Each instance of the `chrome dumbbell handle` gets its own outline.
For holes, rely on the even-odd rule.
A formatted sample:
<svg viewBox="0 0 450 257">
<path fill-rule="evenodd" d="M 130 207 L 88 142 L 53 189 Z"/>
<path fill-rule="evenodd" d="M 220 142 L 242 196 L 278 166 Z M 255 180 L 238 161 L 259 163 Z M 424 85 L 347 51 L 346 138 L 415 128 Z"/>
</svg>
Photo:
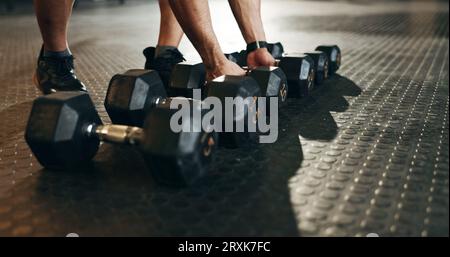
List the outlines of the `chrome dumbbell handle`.
<svg viewBox="0 0 450 257">
<path fill-rule="evenodd" d="M 86 128 L 87 135 L 93 137 L 97 137 L 100 141 L 119 144 L 139 145 L 142 142 L 144 135 L 143 129 L 136 127 L 120 125 L 105 125 L 89 124 Z"/>
</svg>

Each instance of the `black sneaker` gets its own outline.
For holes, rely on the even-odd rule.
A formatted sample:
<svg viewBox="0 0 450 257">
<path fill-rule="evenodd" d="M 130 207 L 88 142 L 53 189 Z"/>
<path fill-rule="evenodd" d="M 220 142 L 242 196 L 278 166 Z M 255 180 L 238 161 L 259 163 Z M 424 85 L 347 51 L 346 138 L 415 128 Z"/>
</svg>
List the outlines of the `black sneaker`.
<svg viewBox="0 0 450 257">
<path fill-rule="evenodd" d="M 36 72 L 33 78 L 34 83 L 38 88 L 41 91 L 45 94 L 53 93 L 59 91 L 76 91 L 87 92 L 85 85 L 77 78 L 74 72 L 74 60 L 73 56 L 63 57 L 62 58 L 46 57 L 43 56 L 43 48 L 41 50 L 38 61 Z"/>
<path fill-rule="evenodd" d="M 167 87 L 173 67 L 177 64 L 183 62 L 185 60 L 182 54 L 178 49 L 168 50 L 166 55 L 156 58 L 155 57 L 155 53 L 156 47 L 149 47 L 144 49 L 143 53 L 146 58 L 145 69 L 157 70 L 165 86 Z"/>
</svg>

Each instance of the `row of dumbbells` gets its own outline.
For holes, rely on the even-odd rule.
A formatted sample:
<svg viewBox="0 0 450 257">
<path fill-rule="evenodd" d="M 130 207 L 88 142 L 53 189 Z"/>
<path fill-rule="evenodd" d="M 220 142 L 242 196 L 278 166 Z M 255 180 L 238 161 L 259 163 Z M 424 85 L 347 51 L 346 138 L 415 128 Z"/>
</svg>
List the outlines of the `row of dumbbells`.
<svg viewBox="0 0 450 257">
<path fill-rule="evenodd" d="M 288 96 L 294 98 L 309 96 L 309 93 L 317 87 L 323 84 L 323 82 L 331 76 L 334 75 L 341 65 L 341 49 L 336 45 L 320 45 L 313 51 L 302 53 L 284 53 L 284 46 L 280 43 L 275 43 L 271 44 L 268 44 L 268 49 L 271 54 L 276 60 L 276 66 L 280 68 L 285 74 L 289 88 Z M 245 50 L 243 51 L 226 54 L 227 58 L 232 61 L 243 67 L 247 67 L 247 54 Z"/>
<path fill-rule="evenodd" d="M 324 52 L 314 52 L 311 56 L 301 55 L 291 55 L 276 56 L 276 52 L 272 47 L 272 52 L 279 60 L 279 67 L 262 67 L 249 71 L 249 76 L 225 76 L 205 84 L 203 64 L 190 65 L 185 63 L 179 64 L 174 68 L 169 85 L 165 86 L 157 72 L 149 70 L 130 70 L 122 74 L 115 75 L 110 82 L 105 100 L 105 107 L 113 125 L 104 125 L 101 120 L 89 95 L 76 92 L 60 92 L 38 98 L 34 102 L 25 133 L 26 140 L 39 162 L 45 167 L 51 169 L 75 169 L 93 158 L 97 152 L 101 142 L 135 145 L 139 149 L 157 181 L 164 184 L 177 185 L 192 184 L 205 174 L 219 141 L 219 134 L 213 131 L 185 132 L 173 132 L 170 126 L 171 116 L 179 110 L 171 108 L 171 103 L 181 96 L 190 104 L 191 109 L 198 108 L 202 115 L 198 117 L 191 112 L 188 127 L 200 123 L 199 118 L 207 112 L 201 109 L 201 101 L 192 99 L 192 89 L 203 89 L 204 97 L 213 96 L 223 101 L 227 97 L 279 97 L 281 105 L 285 102 L 288 92 L 308 92 L 314 82 L 314 74 L 320 73 L 320 69 L 314 72 L 315 60 L 323 67 L 324 78 L 333 73 L 340 65 L 340 50 L 335 46 L 327 46 Z M 249 146 L 257 140 L 257 133 L 247 131 L 242 133 L 220 132 L 220 144 L 231 147 Z M 248 121 L 247 112 L 244 116 L 234 116 L 234 122 Z M 334 54 L 336 66 L 327 60 L 332 59 Z M 234 57 L 246 54 L 242 52 Z M 282 45 L 274 44 L 275 48 Z"/>
<path fill-rule="evenodd" d="M 317 50 L 304 53 L 296 53 L 286 54 L 281 43 L 268 44 L 268 50 L 276 60 L 276 67 L 259 67 L 252 70 L 248 70 L 248 75 L 256 80 L 261 90 L 262 95 L 268 97 L 279 97 L 281 104 L 285 102 L 287 97 L 296 98 L 308 96 L 311 91 L 322 84 L 326 79 L 335 74 L 341 64 L 341 49 L 336 45 L 321 45 L 315 48 Z M 168 83 L 168 91 L 170 95 L 174 95 L 188 97 L 192 97 L 192 89 L 205 89 L 205 66 L 201 63 L 192 64 L 188 63 L 180 63 L 174 67 L 171 77 Z M 228 59 L 247 69 L 247 54 L 244 49 L 243 51 L 226 54 Z"/>
</svg>

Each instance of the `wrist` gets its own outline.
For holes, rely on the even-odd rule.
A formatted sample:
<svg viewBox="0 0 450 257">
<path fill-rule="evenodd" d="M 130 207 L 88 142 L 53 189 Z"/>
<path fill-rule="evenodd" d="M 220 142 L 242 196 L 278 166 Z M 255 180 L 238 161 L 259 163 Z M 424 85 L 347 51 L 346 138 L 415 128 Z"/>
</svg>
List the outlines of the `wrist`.
<svg viewBox="0 0 450 257">
<path fill-rule="evenodd" d="M 249 53 L 247 53 L 247 56 L 251 54 L 251 55 L 260 54 L 266 54 L 264 53 L 270 54 L 268 50 L 268 48 L 259 48 Z"/>
<path fill-rule="evenodd" d="M 246 51 L 247 53 L 248 54 L 252 52 L 256 51 L 260 49 L 267 49 L 268 45 L 269 44 L 265 41 L 255 41 L 248 44 L 247 45 Z"/>
</svg>

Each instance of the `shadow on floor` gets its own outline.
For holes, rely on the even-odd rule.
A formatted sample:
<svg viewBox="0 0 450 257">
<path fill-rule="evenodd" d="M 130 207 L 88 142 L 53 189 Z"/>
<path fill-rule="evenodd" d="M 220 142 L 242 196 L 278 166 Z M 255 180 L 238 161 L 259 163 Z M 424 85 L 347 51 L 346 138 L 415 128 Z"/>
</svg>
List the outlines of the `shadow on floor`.
<svg viewBox="0 0 450 257">
<path fill-rule="evenodd" d="M 354 82 L 347 78 L 336 74 L 316 91 L 307 99 L 300 115 L 294 119 L 296 125 L 293 125 L 298 127 L 299 135 L 306 139 L 332 141 L 337 135 L 338 131 L 338 127 L 331 113 L 332 112 L 345 112 L 349 106 L 346 96 L 356 97 L 360 94 L 361 90 Z"/>
<path fill-rule="evenodd" d="M 182 189 L 163 187 L 155 183 L 137 152 L 127 147 L 117 147 L 105 146 L 92 166 L 76 172 L 41 170 L 36 188 L 37 196 L 35 200 L 37 205 L 45 206 L 43 213 L 53 211 L 52 224 L 43 224 L 57 229 L 52 234 L 63 234 L 74 232 L 84 235 L 163 236 L 220 236 L 226 235 L 233 236 L 282 235 L 299 236 L 291 205 L 287 183 L 300 165 L 299 161 L 302 157 L 300 146 L 287 149 L 286 159 L 281 160 L 274 154 L 280 151 L 279 147 L 261 146 L 248 150 L 220 150 L 209 175 L 197 185 Z M 35 217 L 41 215 L 34 212 Z"/>
</svg>

